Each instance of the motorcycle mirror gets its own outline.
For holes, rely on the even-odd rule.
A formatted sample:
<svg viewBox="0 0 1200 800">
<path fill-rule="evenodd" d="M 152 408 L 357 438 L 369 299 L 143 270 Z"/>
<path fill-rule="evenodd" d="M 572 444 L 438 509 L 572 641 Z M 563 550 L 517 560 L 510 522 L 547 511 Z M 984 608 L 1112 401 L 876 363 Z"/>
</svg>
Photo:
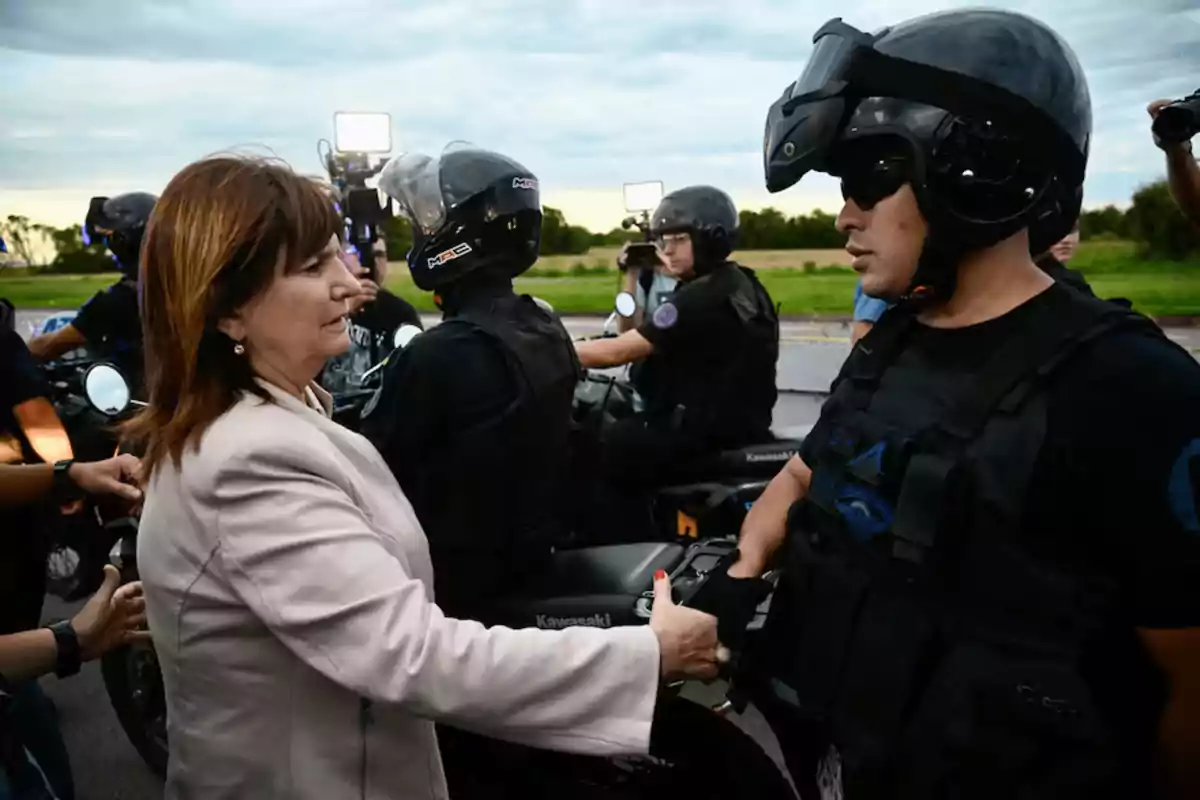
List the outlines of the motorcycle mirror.
<svg viewBox="0 0 1200 800">
<path fill-rule="evenodd" d="M 95 410 L 110 417 L 119 415 L 130 405 L 131 397 L 129 386 L 121 372 L 112 364 L 98 363 L 90 367 L 84 377 L 84 390 L 86 398 Z"/>
<path fill-rule="evenodd" d="M 422 333 L 421 329 L 414 325 L 406 324 L 400 326 L 395 332 L 393 339 L 393 346 L 396 348 L 402 348 L 407 347 L 416 336 Z"/>
<path fill-rule="evenodd" d="M 636 301 L 633 295 L 628 292 L 621 292 L 616 296 L 615 303 L 615 309 L 618 314 L 625 318 L 630 318 L 635 314 L 637 307 Z"/>
</svg>

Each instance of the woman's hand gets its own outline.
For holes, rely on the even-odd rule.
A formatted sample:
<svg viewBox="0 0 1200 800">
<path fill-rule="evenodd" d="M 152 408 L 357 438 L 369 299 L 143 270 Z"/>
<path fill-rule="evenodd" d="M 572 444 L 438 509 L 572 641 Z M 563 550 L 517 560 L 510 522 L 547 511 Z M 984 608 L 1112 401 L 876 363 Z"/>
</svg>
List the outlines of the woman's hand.
<svg viewBox="0 0 1200 800">
<path fill-rule="evenodd" d="M 676 605 L 672 599 L 670 583 L 665 572 L 660 571 L 655 575 L 654 588 L 655 597 L 649 626 L 658 637 L 661 652 L 660 663 L 663 677 L 669 680 L 696 678 L 708 680 L 717 677 L 719 664 L 729 659 L 729 651 L 718 643 L 716 617 L 697 610 Z"/>
<path fill-rule="evenodd" d="M 120 572 L 112 565 L 104 565 L 105 576 L 103 584 L 74 618 L 70 621 L 79 639 L 82 658 L 86 661 L 95 659 L 114 647 L 131 642 L 149 640 L 150 634 L 143 629 L 146 622 L 144 597 L 141 581 L 136 581 L 120 586 Z"/>
</svg>

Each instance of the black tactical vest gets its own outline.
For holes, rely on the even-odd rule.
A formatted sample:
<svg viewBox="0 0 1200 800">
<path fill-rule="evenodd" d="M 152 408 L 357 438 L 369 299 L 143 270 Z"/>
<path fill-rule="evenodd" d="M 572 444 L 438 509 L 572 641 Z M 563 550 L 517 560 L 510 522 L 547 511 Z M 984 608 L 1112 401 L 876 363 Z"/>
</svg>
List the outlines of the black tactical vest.
<svg viewBox="0 0 1200 800">
<path fill-rule="evenodd" d="M 1117 790 L 1118 768 L 1149 756 L 1119 749 L 1119 733 L 1099 711 L 1077 666 L 1112 624 L 1118 589 L 1111 577 L 1057 565 L 1035 555 L 1019 536 L 1026 491 L 1046 430 L 1046 383 L 1077 348 L 1116 328 L 1141 328 L 1163 335 L 1151 321 L 1124 308 L 1073 292 L 1057 292 L 985 362 L 972 380 L 930 388 L 930 404 L 898 414 L 872 413 L 872 400 L 916 321 L 900 308 L 887 313 L 847 360 L 813 432 L 810 494 L 791 509 L 784 575 L 768 622 L 774 692 L 839 750 L 847 798 L 1094 798 L 1097 786 Z"/>
<path fill-rule="evenodd" d="M 779 323 L 776 309 L 753 271 L 731 262 L 695 280 L 728 282 L 729 286 L 720 288 L 740 324 L 737 341 L 719 343 L 727 356 L 714 370 L 712 359 L 701 353 L 694 356 L 676 351 L 669 356 L 656 354 L 647 359 L 635 385 L 644 394 L 649 414 L 672 418 L 688 432 L 703 438 L 713 446 L 737 446 L 756 441 L 769 433 L 773 409 L 777 398 L 776 367 L 779 350 Z"/>
<path fill-rule="evenodd" d="M 499 415 L 452 434 L 431 452 L 421 454 L 422 464 L 417 486 L 404 486 L 436 553 L 470 551 L 473 560 L 494 567 L 495 587 L 478 586 L 481 595 L 507 588 L 501 585 L 523 570 L 524 561 L 548 550 L 561 531 L 557 507 L 568 468 L 572 397 L 582 371 L 571 338 L 561 323 L 526 296 L 506 295 L 468 304 L 438 326 L 469 326 L 481 332 L 494 344 L 496 357 L 504 359 L 519 391 L 513 401 Z"/>
</svg>

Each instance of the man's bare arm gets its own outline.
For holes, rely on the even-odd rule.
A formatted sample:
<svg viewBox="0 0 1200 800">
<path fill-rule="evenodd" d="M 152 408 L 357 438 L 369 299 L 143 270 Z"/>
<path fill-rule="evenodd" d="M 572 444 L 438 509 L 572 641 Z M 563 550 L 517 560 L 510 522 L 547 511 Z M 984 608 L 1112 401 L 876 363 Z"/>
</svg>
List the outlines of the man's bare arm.
<svg viewBox="0 0 1200 800">
<path fill-rule="evenodd" d="M 53 464 L 24 464 L 18 465 L 0 464 L 0 508 L 17 507 L 37 502 L 50 494 L 53 487 Z"/>
<path fill-rule="evenodd" d="M 850 338 L 851 345 L 855 344 L 872 329 L 874 323 L 867 320 L 856 320 L 851 323 Z"/>
<path fill-rule="evenodd" d="M 794 455 L 773 479 L 749 511 L 742 525 L 738 548 L 740 556 L 738 561 L 728 570 L 731 576 L 737 578 L 759 577 L 764 573 L 773 556 L 785 539 L 787 518 L 791 506 L 807 494 L 812 479 L 812 471 L 798 455 Z"/>
<path fill-rule="evenodd" d="M 124 454 L 98 462 L 76 462 L 68 468 L 68 477 L 84 492 L 95 495 L 114 495 L 133 502 L 141 499 L 141 491 L 133 484 L 140 476 L 141 462 L 133 455 Z M 20 506 L 41 501 L 52 493 L 54 482 L 54 464 L 0 464 L 0 509 Z"/>
<path fill-rule="evenodd" d="M 1181 145 L 1167 149 L 1168 180 L 1170 192 L 1184 215 L 1196 225 L 1200 227 L 1200 169 L 1190 149 Z"/>
<path fill-rule="evenodd" d="M 70 323 L 56 331 L 36 337 L 27 344 L 31 354 L 40 361 L 50 361 L 66 353 L 85 345 L 87 341 L 83 334 Z"/>
<path fill-rule="evenodd" d="M 54 671 L 57 661 L 58 648 L 54 634 L 49 628 L 44 628 L 0 636 L 0 674 L 10 681 L 19 681 L 42 676 Z"/>
<path fill-rule="evenodd" d="M 653 352 L 653 345 L 636 330 L 631 330 L 615 338 L 595 339 L 576 343 L 576 348 L 581 364 L 586 368 L 604 368 L 620 366 L 649 357 Z"/>
</svg>

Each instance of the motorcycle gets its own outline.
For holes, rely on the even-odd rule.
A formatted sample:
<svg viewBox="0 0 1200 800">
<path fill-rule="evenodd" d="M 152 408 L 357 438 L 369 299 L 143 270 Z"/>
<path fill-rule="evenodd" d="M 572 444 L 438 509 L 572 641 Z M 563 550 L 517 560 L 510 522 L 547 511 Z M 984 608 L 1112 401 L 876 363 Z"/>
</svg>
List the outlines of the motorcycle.
<svg viewBox="0 0 1200 800">
<path fill-rule="evenodd" d="M 166 706 L 161 677 L 153 646 L 144 642 L 113 649 L 101 658 L 101 672 L 107 695 L 122 728 L 139 755 L 156 775 L 165 776 L 167 759 Z M 90 367 L 82 383 L 84 396 L 91 409 L 113 422 L 141 403 L 132 398 L 128 383 L 118 368 L 109 363 L 99 363 Z M 139 578 L 136 557 L 138 521 L 134 516 L 125 515 L 105 521 L 107 560 L 119 569 L 123 585 Z"/>
<path fill-rule="evenodd" d="M 730 683 L 725 701 L 711 707 L 688 697 L 689 683 L 678 682 L 659 688 L 649 755 L 605 758 L 558 753 L 504 743 L 459 731 L 438 731 L 451 795 L 469 800 L 502 797 L 541 798 L 728 798 L 732 797 L 789 798 L 796 796 L 783 772 L 756 741 L 729 718 L 729 712 L 745 710 L 744 695 L 736 688 L 743 679 L 736 667 L 724 676 Z M 688 544 L 657 542 L 608 545 L 557 551 L 542 578 L 493 607 L 482 621 L 490 625 L 559 629 L 570 626 L 609 627 L 647 623 L 653 608 L 652 575 L 660 569 L 669 573 L 675 601 L 686 606 L 735 548 L 735 542 L 722 538 Z M 750 643 L 760 634 L 771 602 L 769 597 L 760 607 L 746 634 Z"/>
<path fill-rule="evenodd" d="M 87 358 L 60 359 L 42 367 L 50 388 L 50 400 L 70 440 L 73 457 L 81 461 L 96 461 L 111 457 L 117 449 L 117 438 L 112 429 L 124 408 L 136 401 L 118 396 L 121 391 L 128 392 L 124 379 L 112 364 Z M 78 501 L 76 509 L 47 515 L 44 519 L 44 535 L 48 538 L 47 573 L 47 592 L 67 602 L 73 602 L 92 594 L 101 583 L 109 549 L 116 539 L 110 525 L 113 507 L 108 501 L 85 498 Z M 100 410 L 87 399 L 89 385 L 93 396 L 100 397 L 106 395 L 113 401 L 113 391 L 119 393 L 114 402 Z"/>
<path fill-rule="evenodd" d="M 675 466 L 659 485 L 647 488 L 644 500 L 657 539 L 671 541 L 712 537 L 736 537 L 749 508 L 783 466 L 800 449 L 811 425 L 774 430 L 770 440 L 712 452 Z M 629 366 L 617 372 L 590 370 L 577 386 L 573 403 L 573 414 L 578 433 L 576 451 L 596 450 L 583 458 L 598 459 L 599 445 L 608 427 L 643 410 L 645 404 L 630 380 Z M 637 310 L 634 296 L 623 291 L 616 299 L 614 312 L 606 322 L 604 331 L 594 338 L 614 338 L 617 334 L 610 329 L 618 316 L 629 317 Z M 612 528 L 602 515 L 579 514 L 577 536 L 583 541 L 598 541 L 611 534 L 590 528 L 590 522 Z M 600 487 L 600 497 L 591 501 L 595 509 L 614 506 L 604 493 L 605 487 Z"/>
<path fill-rule="evenodd" d="M 579 756 L 509 744 L 451 730 L 438 734 L 446 739 L 444 758 L 448 779 L 458 798 L 537 797 L 590 797 L 595 798 L 687 796 L 701 799 L 752 796 L 766 800 L 795 797 L 786 778 L 761 747 L 726 716 L 737 704 L 731 699 L 713 709 L 682 696 L 683 682 L 661 687 L 649 755 L 614 758 Z M 606 627 L 647 623 L 653 610 L 653 574 L 661 568 L 670 575 L 677 601 L 686 604 L 736 544 L 727 538 L 689 543 L 643 542 L 557 551 L 544 575 L 489 611 L 487 624 L 554 629 L 575 625 Z M 101 669 L 106 691 L 125 734 L 152 771 L 165 778 L 168 755 L 165 694 L 152 643 L 115 648 L 102 658 Z M 109 555 L 125 582 L 137 580 L 137 519 L 127 518 L 112 523 L 120 537 Z M 116 417 L 129 405 L 128 390 L 99 380 L 85 383 L 91 405 Z M 759 628 L 769 607 L 769 597 L 749 631 Z"/>
</svg>

